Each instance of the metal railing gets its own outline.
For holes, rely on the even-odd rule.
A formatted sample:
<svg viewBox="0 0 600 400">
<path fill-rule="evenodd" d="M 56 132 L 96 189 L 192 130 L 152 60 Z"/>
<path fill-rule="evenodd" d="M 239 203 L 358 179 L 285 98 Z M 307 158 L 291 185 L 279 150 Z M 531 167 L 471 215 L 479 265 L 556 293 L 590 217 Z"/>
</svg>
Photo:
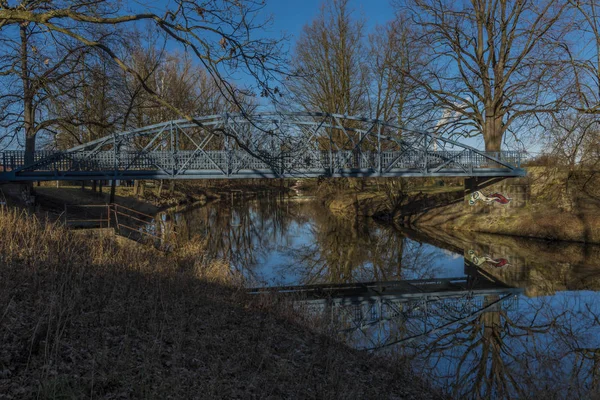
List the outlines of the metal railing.
<svg viewBox="0 0 600 400">
<path fill-rule="evenodd" d="M 149 240 L 156 248 L 168 249 L 172 248 L 174 241 L 164 234 L 167 230 L 162 221 L 158 220 L 153 216 L 125 206 L 114 203 L 113 204 L 95 205 L 65 205 L 63 216 L 65 224 L 70 227 L 83 229 L 98 228 L 114 228 L 115 232 L 120 235 L 141 242 L 146 242 Z"/>
<path fill-rule="evenodd" d="M 170 151 L 141 152 L 83 151 L 74 153 L 43 151 L 35 152 L 34 163 L 25 170 L 50 172 L 57 171 L 152 171 L 156 170 L 173 171 L 185 170 L 196 171 L 212 171 L 225 174 L 230 174 L 240 170 L 276 170 L 280 173 L 304 173 L 323 170 L 366 169 L 379 170 L 387 172 L 397 169 L 433 169 L 441 167 L 459 169 L 505 168 L 488 157 L 517 167 L 521 166 L 521 153 L 516 151 L 491 152 L 482 154 L 471 151 L 370 151 L 357 151 L 347 150 L 331 152 L 325 151 L 303 151 L 300 157 L 284 156 L 273 156 L 271 161 L 249 157 L 243 150 L 213 150 L 200 153 L 190 150 L 178 150 L 176 159 Z M 25 167 L 24 158 L 24 151 L 9 151 L 0 153 L 0 171 L 10 172 Z"/>
</svg>

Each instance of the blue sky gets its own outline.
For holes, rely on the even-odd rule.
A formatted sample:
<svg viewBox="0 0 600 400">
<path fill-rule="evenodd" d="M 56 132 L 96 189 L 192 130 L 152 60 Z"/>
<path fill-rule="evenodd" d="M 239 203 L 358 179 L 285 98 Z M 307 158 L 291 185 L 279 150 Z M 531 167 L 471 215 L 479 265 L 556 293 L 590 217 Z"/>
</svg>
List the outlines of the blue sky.
<svg viewBox="0 0 600 400">
<path fill-rule="evenodd" d="M 274 21 L 270 34 L 277 35 L 281 33 L 285 33 L 291 36 L 292 45 L 302 30 L 303 26 L 311 22 L 318 14 L 323 0 L 268 0 L 264 10 L 266 14 L 272 14 Z M 378 24 L 383 24 L 393 18 L 394 14 L 394 9 L 388 0 L 373 0 L 369 1 L 361 0 L 350 0 L 351 7 L 354 11 L 354 17 L 365 17 L 368 29 Z"/>
</svg>

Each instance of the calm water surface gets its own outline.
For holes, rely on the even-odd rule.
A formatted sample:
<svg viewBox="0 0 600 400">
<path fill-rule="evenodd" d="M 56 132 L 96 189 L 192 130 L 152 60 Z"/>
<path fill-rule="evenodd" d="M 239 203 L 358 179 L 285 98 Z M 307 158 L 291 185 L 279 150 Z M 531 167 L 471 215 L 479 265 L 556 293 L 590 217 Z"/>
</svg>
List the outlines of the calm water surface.
<svg viewBox="0 0 600 400">
<path fill-rule="evenodd" d="M 273 287 L 285 285 L 350 284 L 360 282 L 388 282 L 372 285 L 367 292 L 349 295 L 343 291 L 326 298 L 308 299 L 297 302 L 300 308 L 315 318 L 333 323 L 342 339 L 357 349 L 398 354 L 408 359 L 414 370 L 454 395 L 463 398 L 530 398 L 534 395 L 549 398 L 598 398 L 600 370 L 600 247 L 575 244 L 556 243 L 482 234 L 461 234 L 430 230 L 426 232 L 405 231 L 366 219 L 336 217 L 316 201 L 263 195 L 259 200 L 240 200 L 216 203 L 184 212 L 165 214 L 161 219 L 183 240 L 199 237 L 208 239 L 209 256 L 228 259 L 234 268 L 245 276 L 251 287 Z"/>
</svg>

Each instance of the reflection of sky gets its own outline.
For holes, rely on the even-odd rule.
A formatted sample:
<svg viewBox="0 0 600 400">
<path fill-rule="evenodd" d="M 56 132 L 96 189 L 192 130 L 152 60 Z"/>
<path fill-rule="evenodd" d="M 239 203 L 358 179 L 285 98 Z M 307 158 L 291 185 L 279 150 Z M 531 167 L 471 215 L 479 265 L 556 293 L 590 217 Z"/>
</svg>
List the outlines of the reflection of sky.
<svg viewBox="0 0 600 400">
<path fill-rule="evenodd" d="M 405 248 L 414 250 L 405 254 L 405 258 L 416 254 L 418 258 L 414 269 L 408 271 L 403 275 L 403 279 L 445 278 L 464 277 L 464 259 L 462 254 L 454 253 L 427 243 L 420 243 L 410 239 L 405 239 Z M 423 276 L 422 271 L 425 269 L 430 270 L 429 276 Z M 419 263 L 419 259 L 424 261 Z"/>
<path fill-rule="evenodd" d="M 319 246 L 314 235 L 313 222 L 299 223 L 295 221 L 290 223 L 285 231 L 271 242 L 269 251 L 261 254 L 256 265 L 252 269 L 254 278 L 260 283 L 268 286 L 291 285 L 303 285 L 302 279 L 301 268 L 290 268 L 297 265 L 298 260 L 294 257 L 295 251 L 309 248 L 314 251 L 314 256 L 318 258 Z M 425 243 L 419 243 L 407 238 L 400 237 L 405 243 L 405 253 L 403 260 L 407 265 L 415 263 L 415 268 L 406 268 L 401 278 L 405 279 L 465 277 L 463 255 L 450 252 Z M 367 273 L 373 268 L 372 263 L 367 263 L 361 266 L 362 273 L 359 277 L 365 277 L 365 272 L 368 281 L 373 280 Z M 386 229 L 385 234 L 392 234 L 399 235 L 401 233 Z"/>
<path fill-rule="evenodd" d="M 431 298 L 422 308 L 427 315 L 387 319 L 343 335 L 349 344 L 358 348 L 371 348 L 376 343 L 390 342 L 428 332 L 426 336 L 386 349 L 409 357 L 415 370 L 441 386 L 455 388 L 459 398 L 488 397 L 524 397 L 543 389 L 559 398 L 585 397 L 594 373 L 600 370 L 594 363 L 600 364 L 600 319 L 600 293 L 592 291 L 552 291 L 554 284 L 563 282 L 563 268 L 554 274 L 549 266 L 538 270 L 523 262 L 522 269 L 533 268 L 526 276 L 534 278 L 533 284 L 548 288 L 549 295 L 534 297 L 519 296 L 516 302 L 512 296 L 499 308 L 480 309 L 500 298 L 495 294 L 481 296 L 461 295 L 456 304 L 471 304 L 472 308 L 448 305 Z M 246 267 L 260 283 L 270 285 L 303 285 L 306 274 L 296 254 L 301 254 L 310 261 L 323 261 L 318 233 L 323 234 L 323 222 L 303 214 L 302 219 L 288 216 L 285 224 L 279 224 L 266 218 L 259 212 L 251 212 L 251 219 L 257 224 L 268 228 L 254 232 L 257 237 L 252 240 L 257 257 Z M 359 271 L 353 278 L 369 280 L 375 261 L 367 257 L 378 256 L 380 261 L 394 258 L 396 247 L 402 241 L 402 279 L 451 278 L 465 276 L 463 255 L 405 238 L 400 232 L 375 225 L 367 225 L 368 229 L 355 231 L 361 240 L 349 236 L 350 242 L 342 240 L 327 242 L 345 245 L 356 243 L 373 248 L 360 252 Z M 588 274 L 577 280 L 578 287 L 585 287 Z M 351 309 L 347 314 L 339 316 L 346 318 L 352 315 Z M 325 235 L 340 233 L 334 229 Z"/>
<path fill-rule="evenodd" d="M 587 390 L 596 367 L 586 351 L 600 348 L 600 293 L 591 291 L 558 291 L 552 295 L 529 298 L 521 295 L 515 303 L 512 296 L 504 304 L 501 313 L 495 308 L 463 320 L 460 312 L 412 319 L 408 321 L 392 320 L 366 327 L 344 336 L 348 343 L 359 348 L 371 348 L 392 338 L 401 338 L 428 331 L 430 334 L 404 345 L 395 346 L 395 351 L 411 356 L 413 368 L 432 378 L 438 385 L 454 390 L 461 399 L 490 395 L 498 398 L 517 397 L 546 388 L 561 398 L 576 398 Z M 314 221 L 302 223 L 292 222 L 276 241 L 273 251 L 266 253 L 255 271 L 270 285 L 289 285 L 302 284 L 301 268 L 289 268 L 295 262 L 293 249 L 311 249 L 315 259 L 319 259 L 319 247 L 314 232 Z M 403 239 L 402 279 L 449 278 L 465 276 L 463 255 L 406 238 Z M 374 227 L 368 231 L 374 238 L 383 235 L 401 235 L 393 230 Z M 374 265 L 368 261 L 362 266 L 360 278 L 368 278 L 368 272 Z M 430 311 L 445 309 L 434 302 L 428 305 Z M 439 330 L 435 328 L 455 319 L 457 322 Z M 491 296 L 481 301 L 494 301 L 495 297 Z M 463 312 L 464 317 L 471 312 Z"/>
<path fill-rule="evenodd" d="M 285 268 L 294 260 L 290 255 L 290 248 L 295 249 L 310 245 L 314 242 L 314 238 L 311 228 L 311 223 L 300 223 L 293 221 L 289 225 L 287 230 L 272 243 L 271 243 L 273 250 L 261 256 L 258 263 L 254 268 L 254 275 L 261 283 L 269 286 L 292 285 L 299 284 L 300 278 L 297 269 Z"/>
</svg>

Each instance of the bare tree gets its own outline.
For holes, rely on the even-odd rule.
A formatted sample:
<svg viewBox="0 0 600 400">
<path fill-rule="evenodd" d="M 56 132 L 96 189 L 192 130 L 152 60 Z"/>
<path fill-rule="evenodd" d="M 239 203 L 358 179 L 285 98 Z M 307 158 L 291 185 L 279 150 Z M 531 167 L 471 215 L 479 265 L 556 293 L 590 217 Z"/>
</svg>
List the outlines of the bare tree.
<svg viewBox="0 0 600 400">
<path fill-rule="evenodd" d="M 600 6 L 595 0 L 570 0 L 569 2 L 575 11 L 575 17 L 577 21 L 575 35 L 577 39 L 585 38 L 585 40 L 579 40 L 571 46 L 566 47 L 569 57 L 568 61 L 573 81 L 573 86 L 577 100 L 573 108 L 579 112 L 590 114 L 600 114 Z"/>
<path fill-rule="evenodd" d="M 122 119 L 123 112 L 120 106 L 120 90 L 123 74 L 111 61 L 103 57 L 90 57 L 82 56 L 77 71 L 61 79 L 61 85 L 71 89 L 68 94 L 57 98 L 48 99 L 46 120 L 54 122 L 46 127 L 46 131 L 51 134 L 52 139 L 46 145 L 50 147 L 64 149 L 111 134 Z M 55 91 L 60 93 L 60 88 Z"/>
<path fill-rule="evenodd" d="M 416 77 L 408 71 L 410 78 L 427 90 L 432 106 L 441 107 L 456 114 L 457 118 L 448 118 L 445 122 L 445 133 L 469 136 L 483 135 L 486 151 L 500 151 L 505 135 L 516 125 L 528 127 L 527 121 L 558 110 L 561 96 L 557 91 L 561 86 L 557 84 L 560 76 L 556 68 L 562 56 L 562 48 L 558 45 L 562 39 L 562 17 L 567 7 L 567 2 L 552 0 L 537 1 L 533 0 L 514 1 L 506 0 L 491 1 L 477 0 L 458 2 L 443 0 L 395 0 L 399 14 L 408 14 L 413 19 L 417 32 L 414 39 L 421 42 L 424 49 L 428 49 L 426 56 L 422 60 L 424 72 Z"/>
<path fill-rule="evenodd" d="M 578 190 L 584 190 L 598 166 L 600 131 L 598 116 L 600 112 L 600 7 L 596 1 L 586 0 L 568 0 L 570 15 L 574 24 L 562 47 L 567 55 L 563 61 L 563 72 L 569 83 L 569 92 L 565 94 L 567 107 L 554 114 L 546 127 L 548 134 L 546 144 L 546 154 L 540 157 L 538 162 L 549 161 L 555 168 L 547 168 L 547 172 L 563 172 L 566 168 L 569 173 L 565 182 L 566 187 L 572 184 L 571 178 L 585 177 L 583 186 Z"/>
<path fill-rule="evenodd" d="M 317 18 L 309 24 L 305 26 L 297 42 L 292 62 L 294 68 L 299 76 L 291 81 L 289 85 L 297 105 L 309 111 L 319 111 L 352 115 L 360 114 L 366 111 L 367 49 L 364 43 L 364 19 L 354 19 L 349 4 L 349 0 L 332 0 L 324 3 Z"/>
<path fill-rule="evenodd" d="M 28 150 L 26 160 L 31 163 L 36 139 L 39 133 L 50 129 L 61 121 L 49 116 L 49 104 L 54 101 L 62 101 L 77 89 L 79 82 L 75 79 L 70 79 L 75 75 L 80 75 L 81 59 L 90 54 L 84 45 L 76 43 L 69 37 L 56 38 L 53 45 L 48 45 L 44 31 L 38 25 L 25 21 L 12 27 L 0 19 L 0 78 L 1 126 L 4 130 L 4 136 L 19 141 Z M 68 81 L 76 84 L 72 85 L 64 84 Z"/>
<path fill-rule="evenodd" d="M 44 129 L 36 124 L 37 108 L 32 105 L 32 86 L 31 59 L 34 52 L 30 38 L 35 35 L 57 54 L 64 53 L 63 41 L 74 44 L 76 49 L 95 49 L 111 59 L 125 72 L 135 77 L 142 87 L 154 100 L 174 113 L 199 124 L 192 116 L 160 96 L 127 58 L 121 55 L 117 46 L 110 40 L 112 36 L 139 23 L 148 22 L 161 33 L 167 36 L 173 45 L 177 45 L 190 54 L 202 65 L 214 81 L 223 97 L 242 108 L 243 104 L 238 100 L 241 94 L 249 94 L 253 89 L 266 97 L 276 90 L 272 83 L 277 79 L 276 74 L 282 67 L 280 55 L 280 40 L 255 37 L 254 32 L 269 22 L 259 19 L 259 14 L 264 5 L 260 0 L 211 0 L 207 2 L 178 0 L 163 6 L 160 16 L 156 11 L 156 6 L 145 7 L 137 5 L 134 13 L 119 1 L 102 0 L 97 2 L 77 1 L 24 1 L 13 4 L 6 1 L 0 1 L 0 39 L 21 44 L 19 66 L 9 62 L 3 65 L 2 75 L 8 79 L 22 83 L 23 111 L 14 106 L 14 114 L 4 118 L 9 120 L 14 116 L 11 127 L 25 132 L 25 146 L 28 162 L 32 160 L 37 132 Z M 234 72 L 243 70 L 254 79 L 255 83 L 247 88 L 240 88 L 234 84 Z"/>
<path fill-rule="evenodd" d="M 600 133 L 600 122 L 598 118 L 600 111 L 600 7 L 596 1 L 586 0 L 569 0 L 576 23 L 572 33 L 573 37 L 570 44 L 564 46 L 568 56 L 565 71 L 571 81 L 571 89 L 569 107 L 554 117 L 550 126 L 550 138 L 549 149 L 555 157 L 568 166 L 570 171 L 577 169 L 595 170 L 598 165 L 598 160 Z"/>
<path fill-rule="evenodd" d="M 421 51 L 411 38 L 411 27 L 408 21 L 400 18 L 385 25 L 377 26 L 374 32 L 369 35 L 369 52 L 368 64 L 370 68 L 370 75 L 368 84 L 369 90 L 368 100 L 370 113 L 373 118 L 395 123 L 402 128 L 417 123 L 425 115 L 420 98 L 421 87 L 408 77 L 409 73 L 415 76 L 419 74 L 417 70 Z"/>
</svg>

